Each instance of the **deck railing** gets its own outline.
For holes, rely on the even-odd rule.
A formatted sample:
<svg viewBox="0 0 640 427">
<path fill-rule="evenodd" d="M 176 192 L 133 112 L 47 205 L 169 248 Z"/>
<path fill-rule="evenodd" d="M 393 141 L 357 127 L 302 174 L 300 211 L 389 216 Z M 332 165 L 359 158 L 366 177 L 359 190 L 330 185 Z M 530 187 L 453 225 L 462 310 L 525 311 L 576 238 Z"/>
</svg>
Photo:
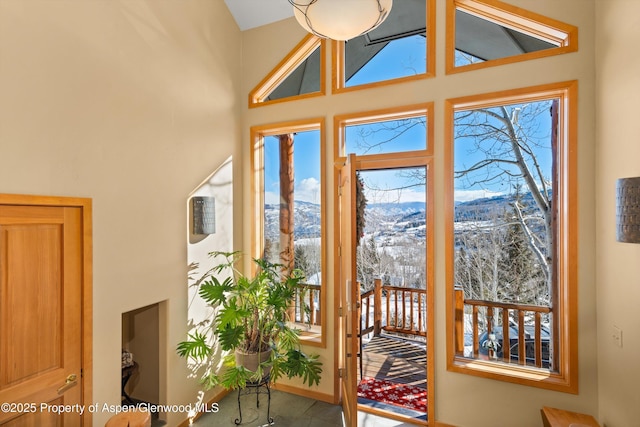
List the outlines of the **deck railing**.
<svg viewBox="0 0 640 427">
<path fill-rule="evenodd" d="M 374 279 L 374 289 L 361 294 L 360 300 L 361 320 L 361 336 L 373 332 L 375 336 L 380 335 L 382 330 L 402 334 L 426 337 L 426 290 L 420 289 L 383 285 L 381 279 Z M 383 297 L 386 304 L 382 305 Z M 383 307 L 387 308 L 383 314 Z"/>
<path fill-rule="evenodd" d="M 295 322 L 311 325 L 321 325 L 321 313 L 320 309 L 321 293 L 321 285 L 317 284 L 301 284 L 295 299 Z"/>
<path fill-rule="evenodd" d="M 456 304 L 455 313 L 456 354 L 464 355 L 464 335 L 470 324 L 473 343 L 471 356 L 476 359 L 480 358 L 480 335 L 486 331 L 486 335 L 495 334 L 505 338 L 500 345 L 501 349 L 492 355 L 487 351 L 488 359 L 497 360 L 497 355 L 501 353 L 501 361 L 508 363 L 514 363 L 539 367 L 552 368 L 549 356 L 550 336 L 546 336 L 544 340 L 542 335 L 543 327 L 543 316 L 549 316 L 552 311 L 550 307 L 525 304 L 506 303 L 482 300 L 465 299 L 463 289 L 456 285 L 455 292 L 455 300 Z M 465 314 L 471 316 L 470 322 L 465 322 Z M 505 341 L 508 341 L 508 352 L 505 346 Z"/>
</svg>

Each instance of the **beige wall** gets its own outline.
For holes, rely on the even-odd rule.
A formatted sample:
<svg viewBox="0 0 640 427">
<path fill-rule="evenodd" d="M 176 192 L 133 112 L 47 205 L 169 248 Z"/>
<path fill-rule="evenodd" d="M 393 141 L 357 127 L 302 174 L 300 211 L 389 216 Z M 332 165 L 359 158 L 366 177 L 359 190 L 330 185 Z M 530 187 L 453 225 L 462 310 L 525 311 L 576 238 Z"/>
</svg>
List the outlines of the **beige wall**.
<svg viewBox="0 0 640 427">
<path fill-rule="evenodd" d="M 598 36 L 596 40 L 597 108 L 597 131 L 596 180 L 597 214 L 596 232 L 598 323 L 598 356 L 599 402 L 600 421 L 608 427 L 622 427 L 638 425 L 640 418 L 640 369 L 638 365 L 640 320 L 636 304 L 640 299 L 640 245 L 616 242 L 615 193 L 616 179 L 640 176 L 640 144 L 638 140 L 638 95 L 640 91 L 640 58 L 634 53 L 640 41 L 640 2 L 633 0 L 596 1 L 596 27 Z M 612 329 L 614 325 L 623 330 L 623 348 L 617 347 L 612 341 Z"/>
<path fill-rule="evenodd" d="M 186 363 L 175 354 L 175 344 L 186 337 L 187 324 L 187 199 L 193 190 L 231 156 L 238 157 L 240 102 L 245 103 L 240 91 L 240 32 L 223 2 L 216 0 L 1 0 L 0 5 L 0 192 L 91 197 L 94 204 L 94 403 L 120 403 L 121 313 L 164 300 L 159 316 L 167 322 L 161 325 L 161 402 L 175 404 L 197 401 L 197 379 L 187 379 Z M 173 426 L 186 418 L 186 414 L 170 414 L 168 425 Z M 94 425 L 103 426 L 109 414 L 95 414 Z"/>
<path fill-rule="evenodd" d="M 187 366 L 173 351 L 186 332 L 187 199 L 209 175 L 232 156 L 236 158 L 233 191 L 236 201 L 250 202 L 248 130 L 251 125 L 326 115 L 330 137 L 333 115 L 435 100 L 435 153 L 443 153 L 443 101 L 450 97 L 573 79 L 579 79 L 580 281 L 580 395 L 574 396 L 449 373 L 445 369 L 444 257 L 436 255 L 436 419 L 461 426 L 539 426 L 539 407 L 549 405 L 593 413 L 610 427 L 632 426 L 640 416 L 636 332 L 640 326 L 633 304 L 639 297 L 637 246 L 615 242 L 615 179 L 639 175 L 635 99 L 639 88 L 637 55 L 639 2 L 632 0 L 509 0 L 513 4 L 579 26 L 581 47 L 577 53 L 453 76 L 444 76 L 444 7 L 438 2 L 436 79 L 249 110 L 245 107 L 247 94 L 305 34 L 292 19 L 241 33 L 221 0 L 126 0 L 93 1 L 1 0 L 0 5 L 0 192 L 80 196 L 94 199 L 94 403 L 119 402 L 121 313 L 160 301 L 161 337 L 161 401 L 173 404 L 195 401 L 198 387 L 194 380 L 186 380 Z M 319 392 L 333 393 L 333 343 L 330 338 L 323 354 L 325 373 Z M 436 253 L 444 253 L 443 206 L 436 206 Z M 443 199 L 442 157 L 436 159 L 436 201 Z M 613 347 L 609 331 L 614 324 L 622 328 L 624 348 Z M 235 202 L 235 223 L 250 224 L 251 214 Z M 235 234 L 224 234 L 238 246 L 251 247 L 238 224 Z M 96 414 L 93 425 L 103 425 L 109 414 Z M 185 418 L 178 413 L 169 417 L 169 426 Z M 599 337 L 596 341 L 596 295 Z M 333 251 L 329 248 L 329 266 L 333 265 Z"/>
<path fill-rule="evenodd" d="M 514 5 L 578 26 L 580 48 L 576 53 L 450 76 L 444 75 L 445 8 L 438 0 L 436 38 L 436 78 L 391 86 L 251 109 L 245 108 L 243 119 L 244 142 L 249 140 L 249 126 L 322 116 L 327 117 L 328 155 L 327 173 L 331 178 L 333 165 L 331 138 L 333 134 L 332 121 L 334 115 L 430 101 L 435 101 L 435 206 L 436 246 L 435 251 L 436 291 L 436 419 L 459 426 L 478 427 L 514 426 L 539 426 L 541 422 L 539 410 L 543 406 L 557 406 L 583 412 L 597 413 L 596 332 L 594 221 L 594 152 L 595 148 L 594 101 L 594 0 L 509 0 Z M 579 321 L 580 395 L 571 395 L 446 372 L 445 332 L 444 211 L 441 201 L 444 195 L 443 154 L 444 147 L 443 110 L 444 100 L 448 98 L 575 79 L 579 81 L 579 235 L 580 242 L 579 265 Z M 305 35 L 292 19 L 243 32 L 243 95 L 249 92 L 284 56 Z M 333 336 L 324 352 L 326 371 L 319 389 L 322 393 L 333 388 L 333 358 Z M 245 203 L 250 201 L 248 152 L 243 156 Z M 330 302 L 332 297 L 334 255 L 330 246 L 328 270 Z M 328 317 L 333 321 L 335 308 L 329 303 Z M 328 212 L 333 212 L 333 200 L 328 198 Z M 251 221 L 249 213 L 245 212 L 244 221 Z M 245 236 L 244 245 L 249 246 L 249 236 Z M 330 178 L 328 189 L 335 188 Z M 331 322 L 327 331 L 335 331 Z M 329 230 L 334 220 L 329 217 Z"/>
</svg>

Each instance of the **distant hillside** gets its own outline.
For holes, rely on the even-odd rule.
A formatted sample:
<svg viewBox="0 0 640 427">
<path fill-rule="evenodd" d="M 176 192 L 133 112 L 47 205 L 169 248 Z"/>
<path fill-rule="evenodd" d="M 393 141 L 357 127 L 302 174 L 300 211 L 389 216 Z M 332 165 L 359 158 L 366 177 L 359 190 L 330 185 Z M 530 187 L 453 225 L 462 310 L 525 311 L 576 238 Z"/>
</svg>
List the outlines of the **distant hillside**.
<svg viewBox="0 0 640 427">
<path fill-rule="evenodd" d="M 320 219 L 320 205 L 301 201 L 295 201 L 294 206 L 294 239 L 321 237 Z M 279 239 L 279 205 L 275 204 L 265 205 L 265 234 L 268 239 Z"/>
<path fill-rule="evenodd" d="M 392 203 L 370 204 L 367 208 L 367 222 L 365 230 L 365 235 L 373 235 L 378 239 L 392 238 L 396 235 L 405 234 L 417 237 L 424 236 L 426 228 L 425 204 L 420 202 L 406 202 L 404 203 Z M 514 196 L 497 196 L 495 197 L 478 199 L 466 202 L 457 203 L 455 207 L 455 222 L 476 221 L 488 221 L 511 210 L 511 204 L 514 200 Z M 294 207 L 294 239 L 320 238 L 320 206 L 312 203 L 296 201 Z M 265 231 L 267 238 L 277 239 L 279 235 L 279 205 L 271 204 L 265 206 Z M 525 212 L 534 213 L 536 209 L 531 193 L 522 196 L 521 202 L 525 205 Z"/>
<path fill-rule="evenodd" d="M 455 208 L 454 222 L 475 221 L 486 221 L 501 215 L 512 210 L 512 204 L 515 200 L 515 195 L 502 195 L 488 198 L 481 198 L 466 202 L 457 203 Z M 530 214 L 537 209 L 531 193 L 527 193 L 521 196 L 521 204 L 525 207 L 524 212 Z"/>
</svg>

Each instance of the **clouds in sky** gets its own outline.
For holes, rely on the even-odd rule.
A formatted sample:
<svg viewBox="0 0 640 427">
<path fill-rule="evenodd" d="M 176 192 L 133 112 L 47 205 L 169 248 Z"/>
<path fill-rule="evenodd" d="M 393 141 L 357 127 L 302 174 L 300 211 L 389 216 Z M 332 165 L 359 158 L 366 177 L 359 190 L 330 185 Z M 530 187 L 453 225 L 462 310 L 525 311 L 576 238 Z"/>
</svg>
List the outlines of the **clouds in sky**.
<svg viewBox="0 0 640 427">
<path fill-rule="evenodd" d="M 297 183 L 294 189 L 294 199 L 297 201 L 302 201 L 316 204 L 320 204 L 321 190 L 320 182 L 314 177 L 309 178 L 306 178 Z M 274 191 L 265 192 L 265 204 L 280 204 L 280 195 L 276 185 Z"/>
<path fill-rule="evenodd" d="M 419 191 L 413 191 L 409 189 L 398 190 L 374 191 L 375 194 L 368 194 L 369 203 L 418 202 L 425 202 L 425 195 L 423 190 Z M 295 200 L 318 204 L 320 203 L 321 191 L 320 183 L 315 177 L 309 177 L 298 182 L 294 190 L 294 196 Z M 453 199 L 457 202 L 466 202 L 477 199 L 484 198 L 489 198 L 501 195 L 504 193 L 488 190 L 455 190 Z M 265 204 L 280 204 L 279 190 L 275 187 L 273 190 L 265 193 Z"/>
</svg>

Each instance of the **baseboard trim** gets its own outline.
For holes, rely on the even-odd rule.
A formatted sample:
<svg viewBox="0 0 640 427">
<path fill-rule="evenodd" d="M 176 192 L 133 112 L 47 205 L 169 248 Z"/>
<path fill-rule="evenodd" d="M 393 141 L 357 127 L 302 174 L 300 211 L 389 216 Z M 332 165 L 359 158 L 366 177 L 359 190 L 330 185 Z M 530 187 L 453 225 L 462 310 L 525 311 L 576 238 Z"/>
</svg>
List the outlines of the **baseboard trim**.
<svg viewBox="0 0 640 427">
<path fill-rule="evenodd" d="M 337 404 L 340 402 L 332 395 L 298 387 L 286 385 L 279 383 L 271 384 L 271 388 L 280 391 L 298 395 L 303 397 L 307 397 L 313 399 L 325 402 L 331 404 Z"/>
</svg>

